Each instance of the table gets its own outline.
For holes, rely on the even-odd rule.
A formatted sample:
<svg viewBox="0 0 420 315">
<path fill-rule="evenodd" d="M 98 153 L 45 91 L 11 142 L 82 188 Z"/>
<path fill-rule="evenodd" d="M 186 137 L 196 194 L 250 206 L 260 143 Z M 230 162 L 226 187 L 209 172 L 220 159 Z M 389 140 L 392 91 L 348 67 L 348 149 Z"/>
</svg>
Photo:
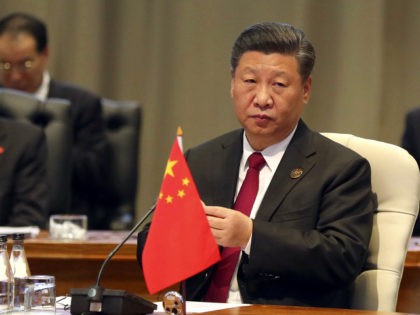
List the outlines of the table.
<svg viewBox="0 0 420 315">
<path fill-rule="evenodd" d="M 272 314 L 281 315 L 408 315 L 411 313 L 403 313 L 359 310 L 337 309 L 324 308 L 306 307 L 281 306 L 271 305 L 258 305 L 236 306 L 222 309 L 218 308 L 212 308 L 217 310 L 209 311 L 205 310 L 206 306 L 201 307 L 199 311 L 196 304 L 194 308 L 189 307 L 188 303 L 200 303 L 198 302 L 187 302 L 187 314 L 219 315 L 274 315 Z M 57 310 L 57 314 L 62 315 L 69 315 L 70 311 Z M 155 315 L 167 315 L 160 310 L 153 313 Z"/>
<path fill-rule="evenodd" d="M 316 308 L 310 307 L 298 307 L 286 306 L 264 305 L 251 305 L 249 306 L 245 306 L 214 311 L 202 313 L 200 314 L 213 315 L 274 315 L 272 314 L 281 315 L 349 315 L 391 315 L 404 314 L 408 315 L 409 313 L 382 312 L 378 311 L 353 310 L 343 309 Z M 188 312 L 188 303 L 187 305 L 187 314 Z"/>
<path fill-rule="evenodd" d="M 67 242 L 51 240 L 46 231 L 42 231 L 38 237 L 25 240 L 25 249 L 32 274 L 53 274 L 56 278 L 56 292 L 57 296 L 69 294 L 71 288 L 86 288 L 94 285 L 101 266 L 107 256 L 126 236 L 128 232 L 106 231 L 88 231 L 87 241 L 75 241 Z M 136 235 L 133 235 L 108 263 L 103 271 L 100 283 L 103 287 L 110 289 L 122 289 L 139 295 L 148 300 L 158 300 L 159 296 L 149 294 L 146 288 L 142 272 L 136 261 Z"/>
<path fill-rule="evenodd" d="M 57 295 L 65 295 L 69 293 L 71 288 L 86 288 L 95 284 L 100 267 L 107 256 L 127 234 L 127 232 L 107 231 L 88 231 L 88 240 L 84 241 L 63 242 L 50 240 L 46 231 L 42 231 L 38 237 L 25 240 L 25 247 L 32 274 L 53 274 L 56 278 Z M 142 272 L 136 261 L 136 237 L 132 236 L 127 242 L 109 262 L 103 272 L 100 284 L 104 287 L 110 289 L 121 289 L 131 292 L 151 301 L 158 301 L 162 298 L 158 295 L 150 295 L 146 288 Z M 397 306 L 397 312 L 411 312 L 420 313 L 420 238 L 412 238 L 407 255 Z"/>
<path fill-rule="evenodd" d="M 420 313 L 420 237 L 412 237 L 409 243 L 407 255 L 406 257 L 404 270 L 399 292 L 397 307 L 397 311 L 404 312 L 415 312 Z"/>
</svg>

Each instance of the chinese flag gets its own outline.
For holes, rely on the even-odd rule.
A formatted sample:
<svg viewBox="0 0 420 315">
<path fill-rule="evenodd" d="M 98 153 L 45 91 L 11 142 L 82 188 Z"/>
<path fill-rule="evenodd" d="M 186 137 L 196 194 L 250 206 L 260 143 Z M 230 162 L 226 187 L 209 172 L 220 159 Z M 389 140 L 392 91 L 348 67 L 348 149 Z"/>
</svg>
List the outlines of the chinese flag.
<svg viewBox="0 0 420 315">
<path fill-rule="evenodd" d="M 196 274 L 220 260 L 219 250 L 212 234 L 197 190 L 186 161 L 177 141 L 175 139 L 167 164 L 158 200 L 142 256 L 142 263 L 145 280 L 149 292 L 153 294 Z"/>
</svg>

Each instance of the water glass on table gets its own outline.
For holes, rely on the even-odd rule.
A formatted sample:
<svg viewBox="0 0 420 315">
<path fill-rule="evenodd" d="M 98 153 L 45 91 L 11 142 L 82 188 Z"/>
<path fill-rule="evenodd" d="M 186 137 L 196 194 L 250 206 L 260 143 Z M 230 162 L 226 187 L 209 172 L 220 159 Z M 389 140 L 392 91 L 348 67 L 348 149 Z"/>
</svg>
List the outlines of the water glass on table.
<svg viewBox="0 0 420 315">
<path fill-rule="evenodd" d="M 88 220 L 86 215 L 64 214 L 66 215 L 51 215 L 49 222 L 49 233 L 51 238 L 56 240 L 67 241 L 81 241 L 86 239 Z"/>
<path fill-rule="evenodd" d="M 55 313 L 56 304 L 55 303 L 56 294 L 55 291 L 55 277 L 50 275 L 32 275 L 34 276 L 29 276 L 26 280 L 24 301 L 25 307 L 25 314 L 34 314 Z"/>
</svg>

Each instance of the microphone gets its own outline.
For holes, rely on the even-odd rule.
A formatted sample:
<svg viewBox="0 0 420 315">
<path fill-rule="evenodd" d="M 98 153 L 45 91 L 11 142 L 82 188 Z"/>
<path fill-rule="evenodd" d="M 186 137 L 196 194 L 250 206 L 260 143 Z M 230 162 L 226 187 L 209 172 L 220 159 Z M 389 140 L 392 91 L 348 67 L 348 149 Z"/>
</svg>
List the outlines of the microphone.
<svg viewBox="0 0 420 315">
<path fill-rule="evenodd" d="M 157 305 L 149 301 L 143 299 L 133 294 L 123 290 L 117 290 L 105 289 L 100 286 L 100 282 L 103 270 L 108 262 L 127 241 L 156 208 L 156 202 L 133 228 L 129 232 L 127 236 L 116 246 L 106 258 L 102 264 L 95 285 L 89 288 L 77 289 L 79 288 L 70 289 L 71 299 L 71 305 L 70 310 L 71 314 L 79 315 L 92 314 L 111 314 L 118 315 L 122 314 L 127 315 L 138 315 L 151 314 L 157 309 Z"/>
</svg>

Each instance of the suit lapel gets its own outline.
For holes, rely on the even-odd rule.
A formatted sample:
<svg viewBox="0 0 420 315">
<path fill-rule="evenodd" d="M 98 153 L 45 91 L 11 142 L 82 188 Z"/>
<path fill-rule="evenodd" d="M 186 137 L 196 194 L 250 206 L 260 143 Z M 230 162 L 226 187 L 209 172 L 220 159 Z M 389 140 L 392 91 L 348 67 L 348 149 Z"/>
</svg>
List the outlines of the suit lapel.
<svg viewBox="0 0 420 315">
<path fill-rule="evenodd" d="M 0 162 L 4 159 L 5 153 L 9 148 L 9 143 L 10 139 L 6 130 L 6 127 L 2 120 L 4 119 L 0 119 Z"/>
<path fill-rule="evenodd" d="M 257 214 L 256 219 L 265 221 L 269 221 L 272 216 L 281 204 L 288 193 L 296 185 L 307 175 L 316 162 L 316 151 L 312 139 L 313 134 L 302 121 L 300 121 L 297 129 L 274 175 L 260 206 L 260 209 Z"/>
<path fill-rule="evenodd" d="M 58 97 L 57 96 L 57 86 L 54 80 L 52 79 L 51 78 L 49 85 L 47 97 L 50 98 Z"/>
<path fill-rule="evenodd" d="M 213 190 L 215 193 L 212 197 L 214 201 L 214 204 L 232 208 L 236 189 L 240 161 L 242 156 L 242 137 L 243 131 L 239 130 L 232 135 L 228 140 L 223 142 L 220 147 L 221 148 L 220 153 L 214 156 L 215 162 L 214 173 L 214 178 L 212 182 L 217 184 L 218 188 Z"/>
</svg>

